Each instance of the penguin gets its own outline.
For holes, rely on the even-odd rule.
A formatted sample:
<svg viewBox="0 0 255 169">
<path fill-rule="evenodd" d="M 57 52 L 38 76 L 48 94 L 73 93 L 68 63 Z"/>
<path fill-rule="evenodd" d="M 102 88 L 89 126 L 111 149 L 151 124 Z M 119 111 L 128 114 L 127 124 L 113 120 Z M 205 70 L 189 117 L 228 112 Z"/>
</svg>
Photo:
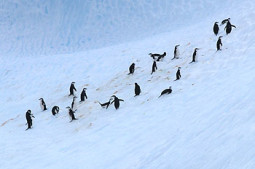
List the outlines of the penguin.
<svg viewBox="0 0 255 169">
<path fill-rule="evenodd" d="M 135 63 L 132 63 L 129 68 L 129 74 L 127 75 L 133 74 L 135 70 Z"/>
<path fill-rule="evenodd" d="M 160 61 L 160 59 L 162 59 L 166 56 L 166 52 L 162 53 L 164 54 L 160 54 L 154 53 L 156 54 L 149 53 L 150 56 L 155 60 Z M 158 57 L 157 59 L 155 58 Z"/>
<path fill-rule="evenodd" d="M 228 19 L 224 19 L 221 23 L 221 25 L 223 25 L 229 21 L 230 19 L 229 17 Z"/>
<path fill-rule="evenodd" d="M 161 55 L 159 55 L 157 61 L 159 61 L 165 57 L 166 56 L 166 52 L 165 52 Z"/>
<path fill-rule="evenodd" d="M 230 21 L 228 21 L 224 29 L 225 31 L 226 29 L 226 32 L 227 36 L 230 32 L 231 34 L 232 28 L 232 27 L 236 28 L 236 26 L 231 24 Z"/>
<path fill-rule="evenodd" d="M 71 102 L 71 106 L 72 110 L 76 111 L 77 109 L 76 98 L 78 97 L 74 96 L 73 99 L 72 104 Z"/>
<path fill-rule="evenodd" d="M 33 115 L 32 113 L 31 115 L 31 110 L 29 110 L 26 112 L 26 116 L 27 124 L 28 126 L 26 130 L 31 129 L 32 125 L 32 117 L 35 118 Z"/>
<path fill-rule="evenodd" d="M 178 46 L 179 46 L 181 45 L 176 45 L 174 49 L 174 56 L 172 60 L 175 59 L 179 59 L 179 51 Z"/>
<path fill-rule="evenodd" d="M 59 107 L 58 106 L 54 106 L 52 109 L 52 113 L 54 116 L 59 113 Z"/>
<path fill-rule="evenodd" d="M 192 61 L 189 63 L 196 62 L 197 49 L 198 50 L 200 49 L 196 48 L 195 47 L 192 58 Z"/>
<path fill-rule="evenodd" d="M 43 98 L 38 99 L 40 100 L 40 104 L 42 111 L 43 111 L 47 110 L 46 105 L 43 99 Z"/>
<path fill-rule="evenodd" d="M 135 84 L 135 91 L 134 89 L 135 93 L 135 96 L 133 97 L 140 95 L 141 91 L 140 87 L 136 82 Z"/>
<path fill-rule="evenodd" d="M 217 36 L 219 29 L 218 22 L 215 22 L 213 29 L 214 34 Z"/>
<path fill-rule="evenodd" d="M 220 50 L 221 50 L 222 43 L 221 40 L 222 36 L 221 35 L 218 39 L 216 46 L 217 47 L 217 51 Z"/>
<path fill-rule="evenodd" d="M 86 89 L 88 88 L 83 88 L 83 89 L 80 96 L 81 100 L 80 102 L 85 101 L 85 97 L 87 99 L 88 98 L 86 94 Z"/>
<path fill-rule="evenodd" d="M 166 89 L 162 91 L 160 96 L 158 97 L 160 97 L 165 94 L 169 94 L 172 93 L 172 90 L 170 85 L 169 89 Z"/>
<path fill-rule="evenodd" d="M 115 109 L 117 110 L 119 108 L 120 102 L 121 101 L 125 102 L 123 101 L 125 100 L 120 99 L 114 95 L 112 96 L 113 98 L 113 102 L 112 100 L 111 104 L 114 102 Z"/>
<path fill-rule="evenodd" d="M 104 103 L 100 103 L 98 100 L 98 102 L 101 106 L 102 108 L 106 108 L 107 109 L 111 103 L 111 101 L 114 99 L 110 98 L 108 102 Z"/>
<path fill-rule="evenodd" d="M 176 80 L 175 81 L 180 79 L 181 78 L 181 74 L 180 71 L 181 67 L 178 67 L 178 69 L 176 73 Z"/>
<path fill-rule="evenodd" d="M 153 74 L 157 69 L 156 61 L 154 60 L 152 67 L 152 71 L 151 74 Z"/>
<path fill-rule="evenodd" d="M 76 112 L 71 109 L 73 108 L 70 108 L 69 106 L 65 108 L 69 109 L 68 110 L 69 115 L 71 119 L 70 123 L 71 122 L 74 120 L 78 120 L 79 119 L 75 118 L 74 113 Z"/>
<path fill-rule="evenodd" d="M 75 82 L 72 82 L 70 86 L 70 92 L 69 96 L 72 96 L 70 95 L 74 96 L 74 91 L 76 91 L 75 85 L 74 87 Z"/>
</svg>

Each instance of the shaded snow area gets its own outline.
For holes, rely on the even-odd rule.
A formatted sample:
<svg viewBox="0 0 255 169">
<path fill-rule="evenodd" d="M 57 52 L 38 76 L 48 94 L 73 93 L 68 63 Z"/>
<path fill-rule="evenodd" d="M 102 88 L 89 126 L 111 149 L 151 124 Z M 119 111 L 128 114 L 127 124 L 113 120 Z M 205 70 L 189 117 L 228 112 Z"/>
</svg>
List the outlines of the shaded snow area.
<svg viewBox="0 0 255 169">
<path fill-rule="evenodd" d="M 253 87 L 255 83 L 254 72 L 255 54 L 255 4 L 252 0 L 224 2 L 216 1 L 170 1 L 92 1 L 87 3 L 79 1 L 83 5 L 70 1 L 1 1 L 1 35 L 0 101 L 1 105 L 0 110 L 0 169 L 39 169 L 43 168 L 56 169 L 175 169 L 255 169 L 255 109 L 252 102 L 255 94 Z M 220 26 L 219 36 L 222 36 L 223 49 L 216 53 L 216 42 L 218 37 L 213 34 L 212 28 L 215 21 L 220 21 L 229 17 L 235 26 L 229 35 L 225 35 L 224 26 Z M 74 115 L 79 119 L 70 123 L 66 107 L 71 105 L 72 97 L 68 94 L 71 81 L 75 81 L 78 108 Z M 106 102 L 114 94 L 124 100 L 117 111 L 112 104 L 108 109 L 102 109 L 98 102 Z M 151 75 L 152 59 L 148 53 L 168 53 L 162 61 L 157 62 L 158 70 Z M 34 115 L 33 128 L 26 131 L 25 113 L 29 108 Z M 180 59 L 172 60 L 175 44 L 180 44 Z M 87 88 L 88 100 L 79 104 L 81 90 Z M 189 64 L 194 48 L 199 48 L 197 62 Z M 141 86 L 142 94 L 134 98 L 134 82 Z M 162 90 L 166 89 L 172 85 L 173 93 L 158 98 Z M 49 110 L 41 111 L 38 100 L 43 97 Z M 127 75 L 129 67 L 133 62 L 137 65 L 133 75 Z M 61 109 L 57 116 L 51 115 L 51 108 L 56 105 Z M 179 81 L 175 81 L 175 73 L 180 65 L 182 77 Z M 137 22 L 144 22 L 139 26 Z M 99 48 L 86 50 L 88 48 Z"/>
</svg>

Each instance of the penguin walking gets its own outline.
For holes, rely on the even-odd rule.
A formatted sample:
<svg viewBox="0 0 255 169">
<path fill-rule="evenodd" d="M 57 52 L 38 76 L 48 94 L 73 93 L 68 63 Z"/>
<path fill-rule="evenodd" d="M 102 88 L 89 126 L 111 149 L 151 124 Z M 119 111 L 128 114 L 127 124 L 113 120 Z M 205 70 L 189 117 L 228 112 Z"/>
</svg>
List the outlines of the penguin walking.
<svg viewBox="0 0 255 169">
<path fill-rule="evenodd" d="M 221 50 L 222 43 L 221 40 L 222 36 L 221 35 L 218 39 L 216 46 L 217 47 L 217 51 L 220 50 Z"/>
<path fill-rule="evenodd" d="M 40 106 L 42 110 L 43 111 L 47 110 L 46 105 L 43 98 L 38 99 L 40 100 Z"/>
<path fill-rule="evenodd" d="M 197 50 L 200 50 L 197 48 L 195 48 L 192 56 L 192 61 L 189 63 L 196 62 Z"/>
<path fill-rule="evenodd" d="M 114 99 L 110 98 L 108 102 L 104 103 L 100 103 L 98 100 L 98 102 L 101 106 L 102 108 L 106 108 L 107 109 L 111 103 L 111 101 Z"/>
<path fill-rule="evenodd" d="M 162 53 L 164 54 L 159 55 L 157 61 L 160 61 L 162 58 L 163 60 L 166 55 L 166 52 Z"/>
<path fill-rule="evenodd" d="M 114 102 L 115 109 L 117 110 L 118 109 L 120 105 L 120 101 L 123 101 L 124 103 L 124 100 L 118 98 L 118 97 L 114 95 L 112 96 L 113 98 L 113 102 L 112 100 L 111 104 Z"/>
<path fill-rule="evenodd" d="M 129 68 L 129 74 L 127 75 L 133 74 L 135 70 L 135 63 L 132 63 Z"/>
<path fill-rule="evenodd" d="M 27 124 L 28 126 L 26 130 L 31 129 L 32 125 L 32 117 L 35 118 L 33 115 L 32 113 L 31 115 L 31 110 L 29 110 L 26 112 L 26 116 Z"/>
<path fill-rule="evenodd" d="M 68 106 L 69 107 L 65 107 L 68 109 L 68 113 L 71 119 L 70 123 L 71 122 L 74 120 L 78 120 L 77 117 L 76 119 L 74 115 L 75 111 L 73 111 L 73 109 Z"/>
<path fill-rule="evenodd" d="M 228 21 L 224 29 L 225 30 L 227 35 L 230 33 L 231 33 L 232 29 L 232 27 L 236 28 L 236 26 L 231 24 L 230 21 Z"/>
<path fill-rule="evenodd" d="M 72 104 L 71 102 L 71 106 L 72 110 L 76 111 L 77 109 L 76 98 L 78 97 L 74 96 L 73 99 Z"/>
<path fill-rule="evenodd" d="M 179 59 L 179 55 L 180 55 L 178 47 L 179 46 L 181 45 L 176 45 L 174 49 L 174 56 L 172 60 L 175 59 Z"/>
<path fill-rule="evenodd" d="M 152 70 L 151 74 L 153 74 L 157 69 L 157 65 L 155 59 L 152 66 Z"/>
<path fill-rule="evenodd" d="M 180 79 L 181 78 L 181 74 L 180 71 L 181 67 L 178 67 L 178 69 L 176 73 L 176 80 L 175 81 Z"/>
<path fill-rule="evenodd" d="M 216 21 L 213 27 L 213 31 L 216 36 L 217 36 L 217 35 L 219 31 L 218 21 L 217 23 Z"/>
<path fill-rule="evenodd" d="M 135 93 L 135 96 L 133 97 L 140 95 L 141 91 L 140 87 L 136 82 L 135 84 L 135 91 L 134 89 Z"/>
<path fill-rule="evenodd" d="M 162 91 L 160 96 L 158 97 L 161 97 L 163 95 L 172 93 L 172 90 L 170 85 L 169 89 L 166 89 Z"/>
<path fill-rule="evenodd" d="M 59 107 L 58 106 L 54 106 L 52 109 L 52 113 L 54 116 L 59 113 Z"/>
<path fill-rule="evenodd" d="M 74 87 L 75 82 L 72 82 L 70 86 L 70 92 L 69 96 L 72 96 L 70 95 L 74 96 L 74 91 L 76 91 L 75 85 Z"/>
<path fill-rule="evenodd" d="M 224 19 L 221 23 L 221 25 L 223 25 L 229 21 L 230 21 L 230 18 L 226 19 Z"/>
<path fill-rule="evenodd" d="M 88 98 L 86 94 L 86 89 L 88 88 L 83 88 L 83 89 L 80 96 L 81 100 L 80 102 L 81 102 L 85 101 L 85 97 L 87 99 Z"/>
</svg>

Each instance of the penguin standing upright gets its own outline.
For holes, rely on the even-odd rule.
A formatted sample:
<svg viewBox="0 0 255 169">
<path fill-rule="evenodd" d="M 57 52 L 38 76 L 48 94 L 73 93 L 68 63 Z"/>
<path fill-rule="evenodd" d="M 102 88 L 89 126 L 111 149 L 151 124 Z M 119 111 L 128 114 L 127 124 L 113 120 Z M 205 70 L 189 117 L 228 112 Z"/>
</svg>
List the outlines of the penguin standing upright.
<svg viewBox="0 0 255 169">
<path fill-rule="evenodd" d="M 38 99 L 40 100 L 40 106 L 42 110 L 43 111 L 47 110 L 46 105 L 43 99 L 43 98 Z"/>
<path fill-rule="evenodd" d="M 68 113 L 71 119 L 70 123 L 71 122 L 74 120 L 77 120 L 77 117 L 76 119 L 74 115 L 75 111 L 71 110 L 73 109 L 69 107 L 69 106 L 65 108 L 69 109 L 68 110 Z"/>
<path fill-rule="evenodd" d="M 236 28 L 236 26 L 231 24 L 230 21 L 227 21 L 227 23 L 224 29 L 226 30 L 226 32 L 227 36 L 230 32 L 231 34 L 232 28 L 232 27 Z"/>
<path fill-rule="evenodd" d="M 172 60 L 175 59 L 179 59 L 179 55 L 180 55 L 178 47 L 179 46 L 181 45 L 176 45 L 174 49 L 174 56 Z"/>
<path fill-rule="evenodd" d="M 140 95 L 141 91 L 140 87 L 136 82 L 135 85 L 135 96 L 133 97 Z"/>
<path fill-rule="evenodd" d="M 31 129 L 32 125 L 32 117 L 35 118 L 33 115 L 32 113 L 31 115 L 31 110 L 29 110 L 26 112 L 26 116 L 27 124 L 28 126 L 26 130 Z"/>
<path fill-rule="evenodd" d="M 70 86 L 70 92 L 69 96 L 72 96 L 70 95 L 74 96 L 74 91 L 76 91 L 75 85 L 74 87 L 75 82 L 72 82 Z"/>
<path fill-rule="evenodd" d="M 73 99 L 72 104 L 71 102 L 71 107 L 73 111 L 76 111 L 77 109 L 76 98 L 78 97 L 74 96 Z"/>
<path fill-rule="evenodd" d="M 80 102 L 85 101 L 85 97 L 87 100 L 86 89 L 88 88 L 83 88 L 82 92 L 80 96 L 81 100 Z"/>
<path fill-rule="evenodd" d="M 176 80 L 179 80 L 181 78 L 181 74 L 180 71 L 181 67 L 178 67 L 178 69 L 176 73 Z"/>
<path fill-rule="evenodd" d="M 217 36 L 219 29 L 218 22 L 215 22 L 213 29 L 215 35 Z"/>
<path fill-rule="evenodd" d="M 58 106 L 54 106 L 52 109 L 52 113 L 54 116 L 59 113 L 59 107 Z"/>
<path fill-rule="evenodd" d="M 197 52 L 198 48 L 195 48 L 193 53 L 192 60 L 190 63 L 197 61 L 196 60 Z"/>
<path fill-rule="evenodd" d="M 161 97 L 163 95 L 172 93 L 172 90 L 170 85 L 169 89 L 166 89 L 162 91 L 160 96 L 158 97 Z"/>
<path fill-rule="evenodd" d="M 112 104 L 114 102 L 115 109 L 117 110 L 119 108 L 120 102 L 121 101 L 125 101 L 121 99 L 120 99 L 114 95 L 112 96 L 114 100 L 110 103 Z"/>
<path fill-rule="evenodd" d="M 218 39 L 216 46 L 217 47 L 217 51 L 220 50 L 221 50 L 222 43 L 221 40 L 222 36 L 221 35 Z"/>
<path fill-rule="evenodd" d="M 152 71 L 151 74 L 153 74 L 157 69 L 156 61 L 154 60 L 152 67 Z"/>
<path fill-rule="evenodd" d="M 132 63 L 129 68 L 129 74 L 127 75 L 133 74 L 135 70 L 135 63 Z"/>
</svg>

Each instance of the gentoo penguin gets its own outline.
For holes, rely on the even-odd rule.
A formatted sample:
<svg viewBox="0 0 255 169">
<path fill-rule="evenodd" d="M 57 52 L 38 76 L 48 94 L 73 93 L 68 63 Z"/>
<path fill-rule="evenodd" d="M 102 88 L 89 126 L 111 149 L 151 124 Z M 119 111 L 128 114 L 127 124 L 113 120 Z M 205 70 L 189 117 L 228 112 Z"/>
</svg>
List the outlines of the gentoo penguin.
<svg viewBox="0 0 255 169">
<path fill-rule="evenodd" d="M 74 91 L 76 91 L 75 85 L 74 87 L 75 82 L 72 82 L 70 86 L 70 92 L 69 96 L 72 96 L 70 95 L 74 96 Z"/>
<path fill-rule="evenodd" d="M 228 19 L 224 19 L 221 23 L 221 25 L 223 25 L 229 21 L 230 19 L 229 17 Z"/>
<path fill-rule="evenodd" d="M 73 109 L 71 108 L 69 106 L 65 108 L 69 109 L 68 110 L 69 115 L 71 119 L 70 123 L 71 122 L 74 120 L 79 120 L 77 119 L 76 119 L 74 115 L 75 111 L 71 110 Z"/>
<path fill-rule="evenodd" d="M 129 68 L 129 74 L 127 75 L 133 74 L 135 70 L 135 63 L 132 63 Z"/>
<path fill-rule="evenodd" d="M 221 40 L 222 36 L 221 35 L 218 39 L 216 46 L 217 47 L 217 51 L 220 50 L 221 50 L 222 43 Z"/>
<path fill-rule="evenodd" d="M 33 115 L 32 113 L 31 115 L 31 110 L 28 110 L 26 113 L 26 117 L 28 128 L 25 130 L 31 129 L 32 125 L 32 117 L 35 118 Z"/>
<path fill-rule="evenodd" d="M 215 22 L 213 29 L 215 35 L 217 36 L 219 29 L 218 22 Z"/>
<path fill-rule="evenodd" d="M 133 97 L 140 95 L 141 91 L 140 87 L 136 82 L 135 85 L 135 96 Z"/>
<path fill-rule="evenodd" d="M 40 106 L 42 110 L 43 111 L 47 110 L 46 105 L 43 99 L 43 98 L 38 99 L 40 100 Z"/>
<path fill-rule="evenodd" d="M 197 61 L 196 60 L 197 50 L 200 50 L 197 48 L 195 48 L 193 53 L 192 60 L 190 63 Z"/>
<path fill-rule="evenodd" d="M 58 106 L 54 106 L 52 109 L 52 113 L 54 116 L 59 113 L 59 107 Z"/>
<path fill-rule="evenodd" d="M 162 91 L 160 96 L 158 97 L 160 97 L 165 94 L 169 94 L 173 91 L 172 90 L 170 85 L 169 89 L 166 89 Z"/>
<path fill-rule="evenodd" d="M 71 102 L 71 107 L 73 111 L 76 111 L 77 109 L 76 98 L 78 97 L 74 96 L 73 99 L 72 104 Z"/>
<path fill-rule="evenodd" d="M 176 73 L 176 80 L 179 80 L 181 78 L 181 74 L 180 71 L 181 67 L 178 67 L 178 69 Z"/>
<path fill-rule="evenodd" d="M 120 99 L 114 95 L 112 96 L 113 98 L 113 102 L 112 100 L 111 104 L 114 102 L 115 109 L 117 110 L 119 108 L 120 102 L 121 101 L 125 101 L 121 99 Z"/>
<path fill-rule="evenodd" d="M 156 69 L 157 71 L 157 67 L 155 59 L 152 66 L 152 71 L 151 73 L 152 75 L 155 71 Z"/>
<path fill-rule="evenodd" d="M 179 59 L 179 51 L 178 46 L 179 46 L 181 45 L 176 45 L 174 49 L 174 56 L 172 60 L 175 59 Z"/>
<path fill-rule="evenodd" d="M 224 29 L 226 30 L 226 31 L 227 36 L 230 32 L 231 34 L 232 28 L 232 27 L 236 28 L 236 26 L 231 24 L 230 21 L 228 21 Z"/>
<path fill-rule="evenodd" d="M 108 102 L 104 103 L 100 103 L 98 100 L 98 102 L 101 106 L 102 108 L 106 108 L 107 109 L 111 103 L 111 101 L 114 99 L 110 98 Z"/>
<path fill-rule="evenodd" d="M 85 97 L 87 100 L 86 89 L 88 88 L 83 88 L 83 89 L 80 96 L 81 100 L 80 102 L 85 101 Z"/>
<path fill-rule="evenodd" d="M 159 61 L 165 57 L 166 56 L 166 52 L 162 53 L 164 54 L 159 55 L 157 61 Z"/>
</svg>

